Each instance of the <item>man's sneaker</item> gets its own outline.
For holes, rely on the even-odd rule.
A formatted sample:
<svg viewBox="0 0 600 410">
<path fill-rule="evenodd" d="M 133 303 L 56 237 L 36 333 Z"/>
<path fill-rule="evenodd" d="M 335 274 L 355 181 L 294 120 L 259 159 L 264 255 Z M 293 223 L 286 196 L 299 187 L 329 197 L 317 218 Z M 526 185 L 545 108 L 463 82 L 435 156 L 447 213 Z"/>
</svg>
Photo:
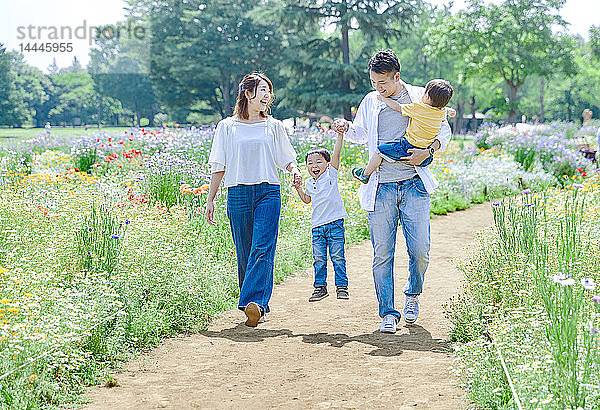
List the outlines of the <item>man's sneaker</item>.
<svg viewBox="0 0 600 410">
<path fill-rule="evenodd" d="M 309 299 L 309 302 L 313 302 L 322 300 L 323 299 L 328 296 L 327 288 L 323 286 L 318 286 L 320 287 L 315 287 L 313 293 Z"/>
<path fill-rule="evenodd" d="M 252 327 L 256 327 L 260 320 L 264 315 L 260 307 L 254 302 L 250 302 L 246 307 L 243 312 L 247 315 L 247 320 L 245 323 L 246 326 Z"/>
<path fill-rule="evenodd" d="M 370 177 L 365 175 L 364 174 L 364 168 L 353 168 L 351 172 L 352 176 L 360 181 L 361 183 L 366 184 L 369 182 Z"/>
<path fill-rule="evenodd" d="M 419 311 L 419 305 L 418 296 L 413 296 L 407 295 L 405 300 L 404 313 L 404 318 L 407 323 L 412 324 L 417 320 Z"/>
<path fill-rule="evenodd" d="M 380 326 L 380 332 L 383 333 L 396 333 L 397 319 L 395 315 L 389 314 L 384 317 L 382 322 Z"/>
<path fill-rule="evenodd" d="M 339 286 L 336 288 L 337 298 L 338 299 L 349 299 L 349 295 L 347 286 Z"/>
</svg>

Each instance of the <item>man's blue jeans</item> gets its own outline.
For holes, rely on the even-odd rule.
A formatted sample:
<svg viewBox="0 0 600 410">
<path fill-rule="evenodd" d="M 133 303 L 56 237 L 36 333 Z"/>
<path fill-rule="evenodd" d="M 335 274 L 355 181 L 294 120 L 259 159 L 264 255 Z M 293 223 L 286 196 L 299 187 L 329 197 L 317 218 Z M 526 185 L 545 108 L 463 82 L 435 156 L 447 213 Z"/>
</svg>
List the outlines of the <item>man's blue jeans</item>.
<svg viewBox="0 0 600 410">
<path fill-rule="evenodd" d="M 329 247 L 329 252 L 335 274 L 335 286 L 348 286 L 348 280 L 346 272 L 346 262 L 344 252 L 345 237 L 344 228 L 344 220 L 340 219 L 321 226 L 312 228 L 312 238 L 315 276 L 314 287 L 327 286 L 326 280 L 327 274 L 327 250 Z"/>
<path fill-rule="evenodd" d="M 379 304 L 379 314 L 381 318 L 391 313 L 399 318 L 401 313 L 394 308 L 394 280 L 393 269 L 397 230 L 399 221 L 405 237 L 409 260 L 409 275 L 408 280 L 403 290 L 406 295 L 419 295 L 422 291 L 424 277 L 429 261 L 430 239 L 430 200 L 422 181 L 418 176 L 404 181 L 379 184 L 377 190 L 374 211 L 368 211 L 368 219 L 371 241 L 374 249 L 373 270 L 375 288 Z"/>
<path fill-rule="evenodd" d="M 228 188 L 227 201 L 227 215 L 229 219 L 234 243 L 236 250 L 238 269 L 238 278 L 240 289 L 238 308 L 243 309 L 251 302 L 258 304 L 266 312 L 270 311 L 268 304 L 273 290 L 273 279 L 274 261 L 281 205 L 280 186 L 266 183 L 252 185 L 239 185 Z"/>
</svg>

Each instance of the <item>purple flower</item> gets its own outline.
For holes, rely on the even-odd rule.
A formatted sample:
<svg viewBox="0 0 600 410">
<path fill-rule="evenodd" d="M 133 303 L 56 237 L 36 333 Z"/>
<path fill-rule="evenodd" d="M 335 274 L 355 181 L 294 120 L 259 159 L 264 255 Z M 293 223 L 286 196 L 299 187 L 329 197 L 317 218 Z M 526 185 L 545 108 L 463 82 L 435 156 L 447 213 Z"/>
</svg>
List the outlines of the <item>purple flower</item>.
<svg viewBox="0 0 600 410">
<path fill-rule="evenodd" d="M 581 281 L 582 286 L 587 290 L 594 290 L 595 288 L 595 283 L 593 279 L 591 278 L 582 278 Z"/>
<path fill-rule="evenodd" d="M 128 219 L 126 219 L 125 222 L 126 225 L 130 224 L 130 220 Z"/>
<path fill-rule="evenodd" d="M 501 204 L 498 202 L 493 202 L 492 206 L 493 205 L 494 206 L 498 206 Z"/>
<path fill-rule="evenodd" d="M 110 237 L 113 239 L 119 239 L 119 235 L 118 234 L 114 234 Z"/>
<path fill-rule="evenodd" d="M 592 297 L 592 301 L 597 304 L 600 304 L 600 295 L 595 295 Z"/>
<path fill-rule="evenodd" d="M 530 189 L 526 189 L 522 191 L 522 194 L 526 195 L 531 194 L 531 190 Z"/>
<path fill-rule="evenodd" d="M 572 185 L 573 188 L 578 189 L 585 187 L 581 184 L 576 183 Z"/>
</svg>

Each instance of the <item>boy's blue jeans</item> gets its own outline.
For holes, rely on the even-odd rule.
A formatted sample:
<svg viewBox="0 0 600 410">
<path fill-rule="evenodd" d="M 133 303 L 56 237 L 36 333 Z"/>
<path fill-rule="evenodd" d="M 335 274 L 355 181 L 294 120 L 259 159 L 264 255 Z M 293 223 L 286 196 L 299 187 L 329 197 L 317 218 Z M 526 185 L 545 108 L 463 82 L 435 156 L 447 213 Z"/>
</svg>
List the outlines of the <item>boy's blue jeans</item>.
<svg viewBox="0 0 600 410">
<path fill-rule="evenodd" d="M 348 280 L 346 272 L 346 262 L 344 252 L 345 237 L 344 228 L 344 220 L 340 219 L 321 226 L 312 228 L 312 238 L 315 276 L 314 287 L 327 287 L 326 279 L 327 275 L 327 250 L 328 248 L 335 274 L 335 286 L 348 286 Z"/>
<path fill-rule="evenodd" d="M 252 185 L 239 185 L 228 188 L 227 201 L 227 215 L 229 219 L 234 243 L 236 250 L 238 269 L 238 278 L 240 289 L 238 308 L 243 310 L 251 301 L 257 304 L 266 312 L 270 311 L 268 304 L 273 290 L 273 279 L 274 261 L 281 205 L 280 186 L 266 183 Z"/>
<path fill-rule="evenodd" d="M 399 141 L 381 144 L 377 147 L 379 155 L 385 160 L 392 162 L 399 161 L 403 158 L 412 155 L 408 151 L 409 149 L 416 148 L 421 149 L 409 143 L 405 137 L 402 137 Z M 430 165 L 433 160 L 433 156 L 431 156 L 426 159 L 420 164 L 417 166 L 422 167 Z"/>
<path fill-rule="evenodd" d="M 424 277 L 429 261 L 430 239 L 430 200 L 422 181 L 418 176 L 404 181 L 385 183 L 380 183 L 377 188 L 374 211 L 367 212 L 371 240 L 374 249 L 373 272 L 376 293 L 379 304 L 379 314 L 381 318 L 391 313 L 399 318 L 401 313 L 394 308 L 394 280 L 393 269 L 397 229 L 400 221 L 405 236 L 409 262 L 409 273 L 408 280 L 403 290 L 406 295 L 418 295 L 422 292 Z"/>
</svg>

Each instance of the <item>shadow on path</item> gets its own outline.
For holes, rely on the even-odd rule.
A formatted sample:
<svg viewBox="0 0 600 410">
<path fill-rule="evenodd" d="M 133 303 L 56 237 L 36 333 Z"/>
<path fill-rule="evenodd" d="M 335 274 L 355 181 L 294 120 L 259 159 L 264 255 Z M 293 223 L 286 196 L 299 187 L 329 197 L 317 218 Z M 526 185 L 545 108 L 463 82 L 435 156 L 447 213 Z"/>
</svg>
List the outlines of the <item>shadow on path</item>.
<svg viewBox="0 0 600 410">
<path fill-rule="evenodd" d="M 261 342 L 266 339 L 283 336 L 291 338 L 302 338 L 302 342 L 310 344 L 327 344 L 332 347 L 340 348 L 351 342 L 356 342 L 375 347 L 376 348 L 367 354 L 374 356 L 384 356 L 388 357 L 401 355 L 404 350 L 413 351 L 426 351 L 434 353 L 450 353 L 452 350 L 449 342 L 441 339 L 434 339 L 429 331 L 418 325 L 405 325 L 409 332 L 408 334 L 385 334 L 378 331 L 352 336 L 341 333 L 331 334 L 327 333 L 295 334 L 289 329 L 275 330 L 271 329 L 249 328 L 242 323 L 237 326 L 219 331 L 203 331 L 198 334 L 211 338 L 222 338 L 238 342 Z"/>
</svg>

